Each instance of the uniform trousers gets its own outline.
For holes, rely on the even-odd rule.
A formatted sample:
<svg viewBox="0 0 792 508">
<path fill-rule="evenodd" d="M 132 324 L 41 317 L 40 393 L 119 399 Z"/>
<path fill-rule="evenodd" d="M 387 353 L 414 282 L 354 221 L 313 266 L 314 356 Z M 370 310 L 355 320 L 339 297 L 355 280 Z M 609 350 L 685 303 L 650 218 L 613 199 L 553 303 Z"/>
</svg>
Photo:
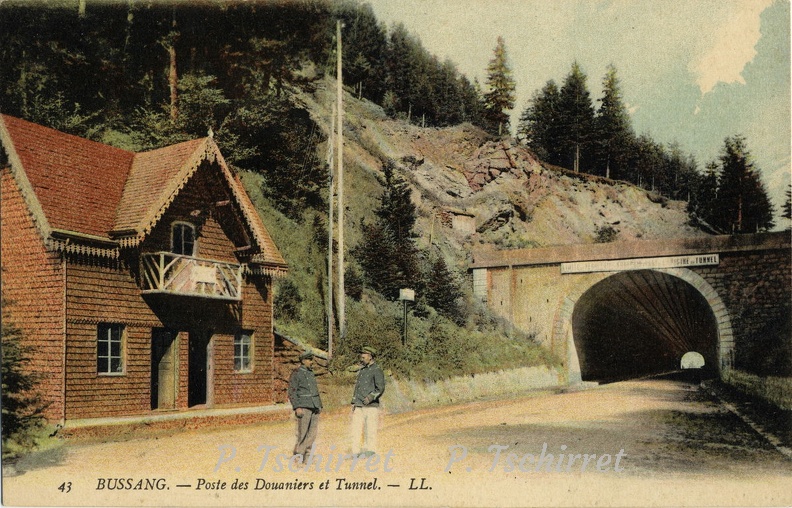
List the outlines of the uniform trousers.
<svg viewBox="0 0 792 508">
<path fill-rule="evenodd" d="M 301 455 L 305 458 L 306 451 L 310 449 L 317 437 L 319 421 L 319 413 L 307 408 L 303 408 L 303 416 L 297 419 L 297 428 L 296 443 L 294 449 L 294 455 Z"/>
<path fill-rule="evenodd" d="M 351 433 L 351 453 L 356 454 L 361 453 L 361 437 L 362 439 L 362 451 L 376 452 L 377 442 L 377 435 L 379 420 L 379 407 L 374 406 L 360 407 L 355 406 L 352 414 Z"/>
</svg>

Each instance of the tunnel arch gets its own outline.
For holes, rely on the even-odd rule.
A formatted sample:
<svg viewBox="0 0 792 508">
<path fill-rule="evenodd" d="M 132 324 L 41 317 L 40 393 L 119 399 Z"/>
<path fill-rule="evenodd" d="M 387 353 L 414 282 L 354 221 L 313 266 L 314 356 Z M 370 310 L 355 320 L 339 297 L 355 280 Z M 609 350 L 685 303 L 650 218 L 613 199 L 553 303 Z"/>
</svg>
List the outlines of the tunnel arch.
<svg viewBox="0 0 792 508">
<path fill-rule="evenodd" d="M 731 366 L 733 343 L 731 325 L 725 306 L 715 290 L 701 277 L 691 270 L 682 268 L 612 272 L 582 279 L 561 304 L 554 329 L 554 341 L 566 341 L 569 381 L 589 380 L 610 381 L 646 375 L 661 371 L 678 369 L 681 358 L 687 351 L 696 350 L 704 355 L 709 375 L 715 375 Z"/>
</svg>

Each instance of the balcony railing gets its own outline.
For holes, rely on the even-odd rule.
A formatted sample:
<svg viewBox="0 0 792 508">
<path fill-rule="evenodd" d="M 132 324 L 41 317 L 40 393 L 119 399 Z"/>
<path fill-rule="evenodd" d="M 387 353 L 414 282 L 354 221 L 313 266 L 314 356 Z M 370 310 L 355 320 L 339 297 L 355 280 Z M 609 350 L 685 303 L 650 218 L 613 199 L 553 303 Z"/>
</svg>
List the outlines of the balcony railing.
<svg viewBox="0 0 792 508">
<path fill-rule="evenodd" d="M 165 252 L 141 254 L 141 268 L 142 290 L 143 294 L 160 293 L 204 297 L 237 301 L 241 300 L 243 265 L 205 259 Z"/>
</svg>

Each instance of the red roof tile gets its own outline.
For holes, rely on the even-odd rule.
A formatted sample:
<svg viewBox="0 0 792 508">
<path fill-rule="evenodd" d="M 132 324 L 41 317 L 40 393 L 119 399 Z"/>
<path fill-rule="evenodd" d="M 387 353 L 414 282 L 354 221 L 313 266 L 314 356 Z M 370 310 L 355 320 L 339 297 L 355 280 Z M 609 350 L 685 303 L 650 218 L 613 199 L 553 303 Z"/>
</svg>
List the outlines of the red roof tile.
<svg viewBox="0 0 792 508">
<path fill-rule="evenodd" d="M 136 154 L 126 184 L 123 195 L 118 207 L 113 230 L 118 232 L 129 231 L 143 232 L 149 224 L 143 223 L 150 214 L 155 212 L 151 209 L 166 202 L 174 180 L 180 177 L 180 173 L 191 156 L 204 143 L 204 139 L 194 140 L 150 151 Z"/>
<path fill-rule="evenodd" d="M 51 228 L 78 232 L 107 238 L 116 216 L 115 212 L 134 156 L 133 152 L 119 149 L 64 133 L 6 115 L 2 116 L 15 151 L 48 221 Z"/>
</svg>

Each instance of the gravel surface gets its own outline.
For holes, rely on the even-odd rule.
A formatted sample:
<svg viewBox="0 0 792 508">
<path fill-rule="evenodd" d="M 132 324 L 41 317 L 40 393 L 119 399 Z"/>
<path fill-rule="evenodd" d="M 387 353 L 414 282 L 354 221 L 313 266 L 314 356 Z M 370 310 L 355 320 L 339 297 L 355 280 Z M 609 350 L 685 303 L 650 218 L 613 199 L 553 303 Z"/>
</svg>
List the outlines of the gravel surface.
<svg viewBox="0 0 792 508">
<path fill-rule="evenodd" d="M 181 432 L 173 435 L 93 444 L 68 443 L 58 449 L 28 457 L 17 464 L 20 474 L 3 477 L 4 505 L 195 506 L 442 506 L 638 506 L 739 506 L 792 504 L 792 463 L 707 391 L 688 383 L 669 380 L 645 380 L 609 384 L 590 389 L 551 394 L 544 392 L 514 399 L 485 401 L 395 414 L 383 413 L 378 455 L 371 459 L 341 459 L 348 447 L 349 412 L 323 414 L 316 450 L 319 467 L 292 471 L 276 456 L 289 453 L 293 443 L 294 421 L 284 421 L 246 427 L 230 427 Z M 110 484 L 123 490 L 109 490 Z"/>
</svg>

